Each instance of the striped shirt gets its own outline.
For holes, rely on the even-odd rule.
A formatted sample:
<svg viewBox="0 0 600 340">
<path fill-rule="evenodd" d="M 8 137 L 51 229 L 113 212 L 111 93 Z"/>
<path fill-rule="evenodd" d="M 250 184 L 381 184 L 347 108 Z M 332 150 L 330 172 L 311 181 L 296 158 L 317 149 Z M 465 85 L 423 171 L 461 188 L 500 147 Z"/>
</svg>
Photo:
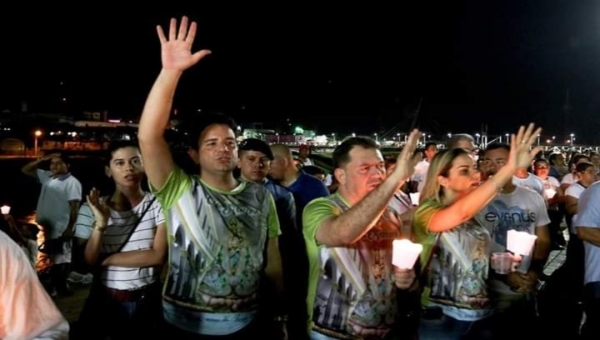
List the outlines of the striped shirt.
<svg viewBox="0 0 600 340">
<path fill-rule="evenodd" d="M 130 238 L 124 246 L 121 252 L 148 250 L 152 248 L 157 226 L 165 222 L 161 207 L 157 200 L 153 201 L 154 195 L 146 192 L 144 199 L 135 207 L 127 211 L 116 211 L 111 209 L 110 216 L 103 239 L 102 250 L 103 254 L 116 252 L 127 238 L 132 228 L 136 228 Z M 102 281 L 104 285 L 110 288 L 122 290 L 130 290 L 145 286 L 156 281 L 161 272 L 154 267 L 134 268 L 129 267 L 107 266 L 102 273 Z M 76 223 L 75 237 L 87 239 L 91 236 L 94 219 L 93 213 L 87 203 L 81 206 Z M 151 204 L 139 223 L 140 216 L 145 210 Z"/>
</svg>

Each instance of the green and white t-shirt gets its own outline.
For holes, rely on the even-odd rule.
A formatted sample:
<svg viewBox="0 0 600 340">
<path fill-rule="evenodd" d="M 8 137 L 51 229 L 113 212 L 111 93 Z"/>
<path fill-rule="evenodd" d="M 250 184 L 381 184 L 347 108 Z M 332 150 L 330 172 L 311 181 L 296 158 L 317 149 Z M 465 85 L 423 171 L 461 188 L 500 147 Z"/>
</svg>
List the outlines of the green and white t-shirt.
<svg viewBox="0 0 600 340">
<path fill-rule="evenodd" d="M 416 241 L 422 244 L 421 262 L 422 268 L 426 266 L 430 256 L 428 284 L 424 289 L 422 302 L 426 306 L 438 306 L 442 308 L 445 314 L 458 320 L 467 321 L 475 321 L 489 316 L 493 312 L 488 292 L 489 261 L 492 241 L 489 231 L 474 219 L 468 221 L 448 231 L 440 233 L 430 233 L 428 227 L 433 215 L 445 207 L 442 204 L 430 199 L 420 203 L 413 220 L 413 231 Z M 437 236 L 439 240 L 437 250 L 435 250 Z"/>
<path fill-rule="evenodd" d="M 266 263 L 264 256 L 268 238 L 277 237 L 280 232 L 274 201 L 270 193 L 262 185 L 244 182 L 231 191 L 227 192 L 210 187 L 196 176 L 187 175 L 181 168 L 175 168 L 161 190 L 153 190 L 163 208 L 168 231 L 169 250 L 168 271 L 163 293 L 164 318 L 175 326 L 197 334 L 214 335 L 231 334 L 247 326 L 254 319 L 258 306 L 258 291 L 260 279 Z"/>
<path fill-rule="evenodd" d="M 397 321 L 398 311 L 392 261 L 393 240 L 401 237 L 401 220 L 391 209 L 387 209 L 374 227 L 355 243 L 347 247 L 328 247 L 318 244 L 315 237 L 318 228 L 325 219 L 342 214 L 351 207 L 337 193 L 327 197 L 313 200 L 306 207 L 303 214 L 303 227 L 309 261 L 309 286 L 307 300 L 309 319 L 309 328 L 318 332 L 319 330 L 345 337 L 368 338 L 375 336 L 381 339 L 390 331 Z"/>
</svg>

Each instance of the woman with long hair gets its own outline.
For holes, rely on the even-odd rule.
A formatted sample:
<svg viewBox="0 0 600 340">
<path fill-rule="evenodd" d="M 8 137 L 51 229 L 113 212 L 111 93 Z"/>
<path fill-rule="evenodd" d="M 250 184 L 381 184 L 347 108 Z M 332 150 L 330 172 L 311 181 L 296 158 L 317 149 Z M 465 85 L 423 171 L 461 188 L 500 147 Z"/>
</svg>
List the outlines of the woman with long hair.
<svg viewBox="0 0 600 340">
<path fill-rule="evenodd" d="M 422 193 L 420 203 L 413 220 L 413 230 L 417 241 L 424 247 L 421 257 L 422 276 L 426 278 L 422 297 L 423 311 L 419 333 L 419 340 L 436 339 L 462 339 L 467 338 L 486 339 L 491 337 L 491 329 L 483 320 L 492 315 L 493 309 L 488 293 L 487 283 L 492 239 L 489 231 L 472 217 L 478 213 L 490 202 L 507 182 L 511 180 L 517 169 L 529 166 L 539 147 L 532 150 L 532 146 L 541 130 L 530 124 L 527 128 L 521 127 L 516 135 L 512 135 L 510 153 L 507 164 L 492 177 L 480 184 L 480 179 L 473 157 L 464 149 L 450 149 L 441 151 L 433 158 L 428 171 L 426 184 Z"/>
</svg>

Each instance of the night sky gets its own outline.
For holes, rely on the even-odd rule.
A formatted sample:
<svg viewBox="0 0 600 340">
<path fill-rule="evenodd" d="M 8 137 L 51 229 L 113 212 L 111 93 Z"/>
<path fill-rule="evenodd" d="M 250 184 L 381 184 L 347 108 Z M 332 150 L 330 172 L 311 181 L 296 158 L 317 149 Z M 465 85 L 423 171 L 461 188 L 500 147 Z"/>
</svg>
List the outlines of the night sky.
<svg viewBox="0 0 600 340">
<path fill-rule="evenodd" d="M 288 118 L 296 125 L 328 132 L 382 133 L 397 125 L 402 130 L 407 129 L 421 97 L 424 101 L 416 125 L 431 133 L 464 132 L 475 133 L 484 122 L 492 133 L 512 132 L 515 125 L 535 121 L 544 126 L 547 134 L 558 135 L 573 132 L 591 142 L 599 142 L 600 80 L 600 0 L 479 1 L 440 1 L 398 2 L 397 6 L 299 5 L 288 3 L 284 6 L 200 6 L 175 10 L 154 6 L 120 8 L 126 5 L 95 7 L 46 6 L 42 7 L 2 9 L 0 17 L 3 40 L 1 52 L 3 90 L 0 109 L 18 110 L 22 100 L 26 100 L 30 111 L 44 112 L 57 111 L 75 114 L 84 110 L 109 110 L 111 117 L 139 116 L 147 93 L 160 68 L 160 46 L 155 31 L 155 24 L 167 25 L 169 17 L 187 14 L 200 24 L 194 49 L 209 48 L 214 53 L 187 72 L 180 85 L 175 105 L 183 116 L 200 108 L 224 110 L 241 122 L 264 121 L 266 126 L 276 127 Z M 563 109 L 567 90 L 570 94 L 572 113 L 565 121 Z"/>
</svg>

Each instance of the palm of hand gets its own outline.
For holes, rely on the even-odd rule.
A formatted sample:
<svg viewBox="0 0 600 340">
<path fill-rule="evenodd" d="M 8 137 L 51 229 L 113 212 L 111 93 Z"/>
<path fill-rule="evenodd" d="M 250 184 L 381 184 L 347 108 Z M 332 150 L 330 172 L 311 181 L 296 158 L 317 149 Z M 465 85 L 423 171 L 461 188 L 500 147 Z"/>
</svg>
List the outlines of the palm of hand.
<svg viewBox="0 0 600 340">
<path fill-rule="evenodd" d="M 110 215 L 110 209 L 106 201 L 107 200 L 100 200 L 99 193 L 96 189 L 92 189 L 91 193 L 86 197 L 87 202 L 94 215 L 96 222 L 103 224 L 107 222 Z"/>
<path fill-rule="evenodd" d="M 162 61 L 163 67 L 167 69 L 184 70 L 194 65 L 196 61 L 190 51 L 190 47 L 188 43 L 184 41 L 174 40 L 176 41 L 170 41 L 164 44 L 162 48 Z"/>
<path fill-rule="evenodd" d="M 92 210 L 97 221 L 102 219 L 105 223 L 107 221 L 110 214 L 110 209 L 106 204 L 102 202 L 102 203 L 93 204 L 89 204 Z"/>
<path fill-rule="evenodd" d="M 533 158 L 533 156 L 531 153 L 530 147 L 527 145 L 522 144 L 517 147 L 516 160 L 517 169 L 518 168 L 526 168 L 530 166 Z"/>
</svg>

